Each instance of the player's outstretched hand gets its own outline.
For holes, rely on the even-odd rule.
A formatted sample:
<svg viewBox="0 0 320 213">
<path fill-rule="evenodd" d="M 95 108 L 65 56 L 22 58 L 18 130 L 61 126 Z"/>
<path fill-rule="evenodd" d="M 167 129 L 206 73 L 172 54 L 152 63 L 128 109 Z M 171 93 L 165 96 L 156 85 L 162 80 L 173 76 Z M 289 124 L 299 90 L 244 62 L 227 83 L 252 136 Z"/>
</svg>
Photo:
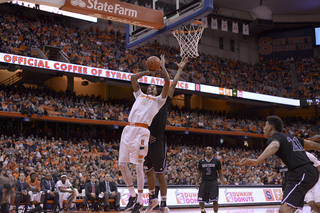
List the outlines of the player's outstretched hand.
<svg viewBox="0 0 320 213">
<path fill-rule="evenodd" d="M 199 182 L 196 182 L 195 185 L 196 189 L 200 188 L 199 187 Z"/>
<path fill-rule="evenodd" d="M 241 165 L 250 166 L 254 166 L 258 164 L 257 160 L 255 159 L 244 158 L 242 159 L 241 159 L 240 163 Z"/>
<path fill-rule="evenodd" d="M 179 63 L 175 62 L 177 65 L 179 69 L 183 69 L 186 64 L 188 63 L 188 59 L 186 58 L 185 58 Z"/>
<path fill-rule="evenodd" d="M 161 61 L 161 68 L 164 69 L 165 69 L 165 64 L 166 60 L 165 59 L 165 55 L 163 54 L 162 53 L 160 57 Z"/>
<path fill-rule="evenodd" d="M 149 139 L 149 143 L 151 143 L 151 144 L 155 142 L 156 140 L 156 138 L 154 136 L 150 135 Z"/>
</svg>

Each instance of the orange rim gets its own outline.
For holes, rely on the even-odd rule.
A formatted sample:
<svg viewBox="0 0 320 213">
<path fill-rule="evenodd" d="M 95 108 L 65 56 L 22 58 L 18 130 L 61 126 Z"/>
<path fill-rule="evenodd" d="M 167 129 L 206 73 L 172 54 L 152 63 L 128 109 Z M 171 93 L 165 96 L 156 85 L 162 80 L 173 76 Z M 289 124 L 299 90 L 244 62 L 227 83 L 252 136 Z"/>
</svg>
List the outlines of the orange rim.
<svg viewBox="0 0 320 213">
<path fill-rule="evenodd" d="M 179 33 L 195 33 L 201 31 L 205 28 L 205 24 L 203 22 L 199 21 L 195 21 L 190 24 L 197 24 L 202 25 L 202 28 L 198 29 L 199 30 L 188 31 L 176 30 L 172 32 Z"/>
</svg>

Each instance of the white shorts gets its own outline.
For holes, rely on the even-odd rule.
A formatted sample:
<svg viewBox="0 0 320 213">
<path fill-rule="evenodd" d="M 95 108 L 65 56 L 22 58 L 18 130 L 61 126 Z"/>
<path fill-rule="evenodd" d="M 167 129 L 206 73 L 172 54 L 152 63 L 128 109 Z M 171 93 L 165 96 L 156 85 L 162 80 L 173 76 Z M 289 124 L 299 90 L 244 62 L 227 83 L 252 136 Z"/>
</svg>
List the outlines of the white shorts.
<svg viewBox="0 0 320 213">
<path fill-rule="evenodd" d="M 313 201 L 317 203 L 320 202 L 320 177 L 318 181 L 314 186 L 314 187 L 309 190 L 305 196 L 305 200 L 307 203 L 311 201 Z"/>
<path fill-rule="evenodd" d="M 150 131 L 146 128 L 142 127 L 128 126 L 126 126 L 123 131 L 121 137 L 119 155 L 119 163 L 131 163 L 141 165 L 143 165 L 144 159 L 148 152 L 148 143 L 150 135 Z M 143 156 L 141 160 L 141 156 L 139 162 L 139 153 Z M 142 147 L 141 149 L 139 148 Z"/>
<path fill-rule="evenodd" d="M 42 193 L 45 193 L 43 192 L 42 191 L 35 194 L 31 191 L 29 191 L 30 199 L 30 201 L 35 201 L 39 203 L 41 203 L 41 197 Z"/>
<path fill-rule="evenodd" d="M 68 192 L 59 192 L 59 203 L 63 203 L 63 201 L 68 199 L 68 197 L 72 194 Z M 78 191 L 77 189 L 73 189 L 75 190 L 74 196 L 72 200 L 72 202 L 76 202 L 75 201 L 78 195 Z"/>
</svg>

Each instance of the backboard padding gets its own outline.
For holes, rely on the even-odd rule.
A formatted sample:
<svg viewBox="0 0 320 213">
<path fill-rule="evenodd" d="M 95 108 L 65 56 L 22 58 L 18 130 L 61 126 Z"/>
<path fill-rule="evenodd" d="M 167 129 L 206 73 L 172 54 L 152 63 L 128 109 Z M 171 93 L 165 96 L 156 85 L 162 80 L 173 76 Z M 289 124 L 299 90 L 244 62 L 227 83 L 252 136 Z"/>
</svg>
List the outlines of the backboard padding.
<svg viewBox="0 0 320 213">
<path fill-rule="evenodd" d="M 188 5 L 182 7 L 176 11 L 166 15 L 164 18 L 164 27 L 158 30 L 150 29 L 146 29 L 134 30 L 134 27 L 131 25 L 126 25 L 126 45 L 128 49 L 134 49 L 140 47 L 145 44 L 153 41 L 161 37 L 169 34 L 176 29 L 189 24 L 196 20 L 198 20 L 210 14 L 213 10 L 213 0 L 198 0 L 200 1 L 195 1 Z"/>
</svg>

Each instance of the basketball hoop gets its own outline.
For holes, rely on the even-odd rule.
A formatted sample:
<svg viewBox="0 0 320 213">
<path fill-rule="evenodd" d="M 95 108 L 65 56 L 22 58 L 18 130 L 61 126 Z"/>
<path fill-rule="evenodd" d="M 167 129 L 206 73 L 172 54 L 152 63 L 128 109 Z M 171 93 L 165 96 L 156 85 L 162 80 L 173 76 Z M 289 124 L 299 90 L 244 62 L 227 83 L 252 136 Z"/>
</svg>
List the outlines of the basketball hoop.
<svg viewBox="0 0 320 213">
<path fill-rule="evenodd" d="M 198 44 L 203 32 L 205 28 L 205 24 L 203 22 L 199 21 L 195 21 L 190 24 L 190 25 L 182 27 L 181 28 L 174 31 L 172 33 L 176 38 L 178 41 L 180 48 L 180 56 L 184 59 L 190 58 L 194 58 L 199 56 L 198 51 Z"/>
</svg>

